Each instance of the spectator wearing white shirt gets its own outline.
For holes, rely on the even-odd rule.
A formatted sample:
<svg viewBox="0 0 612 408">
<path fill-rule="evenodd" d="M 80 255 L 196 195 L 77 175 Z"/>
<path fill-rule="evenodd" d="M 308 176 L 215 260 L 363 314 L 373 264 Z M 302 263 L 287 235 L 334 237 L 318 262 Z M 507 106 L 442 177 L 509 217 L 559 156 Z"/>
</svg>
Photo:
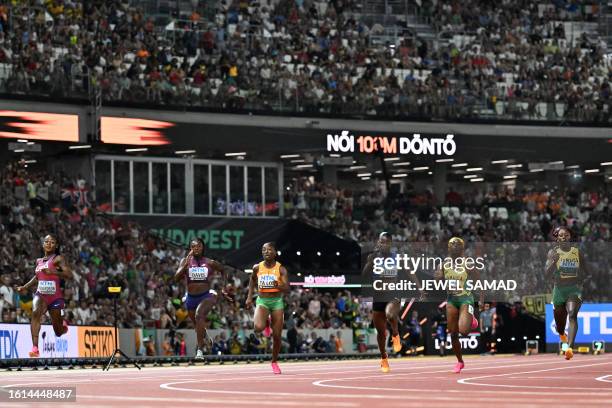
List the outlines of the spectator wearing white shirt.
<svg viewBox="0 0 612 408">
<path fill-rule="evenodd" d="M 3 284 L 0 288 L 0 297 L 2 297 L 5 303 L 6 307 L 15 307 L 15 302 L 14 298 L 15 294 L 14 290 L 11 286 L 11 278 L 9 274 L 3 274 L 2 279 Z"/>
</svg>

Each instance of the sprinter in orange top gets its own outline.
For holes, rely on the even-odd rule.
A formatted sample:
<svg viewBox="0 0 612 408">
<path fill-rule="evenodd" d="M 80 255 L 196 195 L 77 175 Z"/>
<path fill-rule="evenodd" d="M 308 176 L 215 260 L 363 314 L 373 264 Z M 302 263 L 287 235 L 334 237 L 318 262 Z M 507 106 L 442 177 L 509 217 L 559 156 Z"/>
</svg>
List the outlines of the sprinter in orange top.
<svg viewBox="0 0 612 408">
<path fill-rule="evenodd" d="M 287 270 L 276 260 L 277 252 L 274 243 L 269 242 L 263 245 L 262 250 L 264 261 L 254 265 L 249 285 L 249 290 L 246 302 L 246 307 L 250 309 L 253 305 L 253 296 L 256 285 L 258 289 L 258 293 L 254 318 L 254 328 L 257 333 L 266 330 L 268 318 L 271 317 L 271 323 L 273 342 L 271 367 L 274 374 L 282 374 L 277 362 L 281 346 L 281 337 L 284 320 L 284 311 L 283 292 L 289 291 L 289 283 Z"/>
</svg>

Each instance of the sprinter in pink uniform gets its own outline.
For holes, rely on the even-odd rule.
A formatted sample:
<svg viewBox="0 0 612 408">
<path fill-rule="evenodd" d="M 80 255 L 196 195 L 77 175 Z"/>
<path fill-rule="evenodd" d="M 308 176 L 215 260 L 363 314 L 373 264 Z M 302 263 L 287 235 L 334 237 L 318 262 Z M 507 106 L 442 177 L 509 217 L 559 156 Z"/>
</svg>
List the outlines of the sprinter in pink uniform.
<svg viewBox="0 0 612 408">
<path fill-rule="evenodd" d="M 61 279 L 72 279 L 72 272 L 62 255 L 59 254 L 59 247 L 57 238 L 53 235 L 49 234 L 44 238 L 43 245 L 44 257 L 36 260 L 35 276 L 29 282 L 22 286 L 16 288 L 19 294 L 23 294 L 36 285 L 37 289 L 33 301 L 33 310 L 31 322 L 31 331 L 33 347 L 29 354 L 32 357 L 39 357 L 38 341 L 42 317 L 48 310 L 55 334 L 58 337 L 68 332 L 68 326 L 62 317 L 61 312 L 65 305 L 60 285 Z"/>
</svg>

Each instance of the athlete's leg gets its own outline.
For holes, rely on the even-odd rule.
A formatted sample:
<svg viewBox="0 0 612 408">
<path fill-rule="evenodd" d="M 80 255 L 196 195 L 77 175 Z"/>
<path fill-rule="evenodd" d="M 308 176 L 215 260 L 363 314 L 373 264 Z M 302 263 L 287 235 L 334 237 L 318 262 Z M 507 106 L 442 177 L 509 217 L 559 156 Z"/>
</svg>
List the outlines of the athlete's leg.
<svg viewBox="0 0 612 408">
<path fill-rule="evenodd" d="M 386 330 L 387 322 L 386 313 L 383 311 L 373 311 L 373 322 L 377 332 L 377 341 L 380 353 L 382 358 L 385 359 L 387 358 L 386 345 Z"/>
<path fill-rule="evenodd" d="M 195 309 L 193 310 L 188 310 L 188 316 L 194 325 L 195 328 L 196 322 L 196 318 Z"/>
<path fill-rule="evenodd" d="M 461 348 L 459 340 L 459 310 L 453 305 L 449 303 L 446 307 L 447 317 L 447 329 L 451 336 L 451 342 L 453 351 L 457 358 L 458 362 L 463 363 Z"/>
<path fill-rule="evenodd" d="M 257 305 L 255 310 L 254 319 L 254 329 L 256 333 L 260 333 L 265 329 L 270 312 L 267 308 L 261 305 Z"/>
<path fill-rule="evenodd" d="M 275 363 L 278 359 L 279 354 L 281 349 L 282 341 L 282 332 L 284 321 L 284 312 L 282 309 L 271 311 L 271 323 L 273 343 L 272 346 L 272 363 Z"/>
<path fill-rule="evenodd" d="M 61 309 L 55 308 L 53 309 L 49 309 L 49 313 L 51 318 L 52 325 L 56 336 L 59 337 L 65 333 L 68 329 L 63 324 L 63 319 L 61 313 Z"/>
<path fill-rule="evenodd" d="M 459 313 L 458 330 L 461 335 L 466 336 L 470 333 L 472 325 L 473 315 L 473 305 L 467 304 L 462 304 Z"/>
<path fill-rule="evenodd" d="M 565 328 L 568 314 L 565 303 L 561 305 L 554 305 L 554 318 L 556 326 L 557 331 L 560 336 L 565 336 Z"/>
<path fill-rule="evenodd" d="M 46 313 L 47 309 L 47 305 L 45 301 L 39 296 L 35 296 L 33 300 L 33 305 L 31 323 L 31 335 L 33 347 L 38 347 L 38 343 L 39 335 L 41 324 L 42 316 Z"/>
<path fill-rule="evenodd" d="M 201 301 L 195 311 L 196 325 L 197 345 L 200 350 L 204 347 L 207 338 L 206 334 L 207 316 L 210 311 L 217 301 L 217 297 L 214 295 L 210 295 L 212 296 L 207 297 Z"/>
<path fill-rule="evenodd" d="M 386 319 L 389 323 L 391 327 L 391 332 L 392 336 L 399 336 L 399 330 L 398 326 L 399 320 L 400 304 L 399 300 L 395 300 L 388 303 L 385 309 L 385 313 Z"/>
<path fill-rule="evenodd" d="M 567 314 L 569 317 L 569 347 L 573 349 L 578 327 L 578 318 L 577 320 L 579 309 L 580 311 L 581 304 L 580 300 L 573 299 L 567 301 L 566 306 Z"/>
</svg>

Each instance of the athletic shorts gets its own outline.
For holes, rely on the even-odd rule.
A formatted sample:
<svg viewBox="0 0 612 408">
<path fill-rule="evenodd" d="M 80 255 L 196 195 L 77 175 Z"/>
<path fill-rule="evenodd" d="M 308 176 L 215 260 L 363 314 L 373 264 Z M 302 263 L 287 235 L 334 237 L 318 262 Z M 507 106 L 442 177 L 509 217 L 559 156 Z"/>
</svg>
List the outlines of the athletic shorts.
<svg viewBox="0 0 612 408">
<path fill-rule="evenodd" d="M 373 309 L 371 310 L 378 312 L 386 312 L 386 308 L 389 303 L 396 302 L 400 302 L 400 305 L 404 301 L 399 299 L 395 299 L 391 302 L 373 302 Z"/>
<path fill-rule="evenodd" d="M 193 295 L 187 294 L 185 298 L 184 299 L 185 306 L 188 311 L 195 310 L 203 300 L 211 298 L 215 295 L 209 291 L 208 291 L 198 295 Z"/>
<path fill-rule="evenodd" d="M 552 300 L 554 306 L 559 306 L 564 305 L 567 301 L 572 300 L 576 300 L 582 303 L 582 298 L 580 289 L 577 285 L 563 286 L 557 286 L 555 285 L 553 289 Z"/>
<path fill-rule="evenodd" d="M 65 309 L 65 302 L 63 298 L 49 299 L 49 297 L 36 292 L 34 297 L 39 297 L 43 300 L 44 300 L 47 305 L 47 309 L 49 310 L 58 309 Z"/>
<path fill-rule="evenodd" d="M 451 296 L 447 299 L 447 303 L 457 308 L 458 309 L 460 309 L 462 305 L 466 304 L 469 305 L 474 305 L 474 299 L 472 295 L 467 296 L 463 295 L 465 296 Z"/>
<path fill-rule="evenodd" d="M 277 297 L 265 298 L 258 296 L 256 300 L 256 305 L 261 306 L 265 308 L 269 311 L 284 310 L 284 302 L 282 297 Z"/>
</svg>

